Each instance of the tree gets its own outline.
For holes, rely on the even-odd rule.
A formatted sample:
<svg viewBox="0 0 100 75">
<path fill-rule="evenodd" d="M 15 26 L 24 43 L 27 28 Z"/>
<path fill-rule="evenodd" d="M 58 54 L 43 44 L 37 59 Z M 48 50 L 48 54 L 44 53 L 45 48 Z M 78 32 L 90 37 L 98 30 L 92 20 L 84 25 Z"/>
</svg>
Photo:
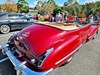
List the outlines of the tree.
<svg viewBox="0 0 100 75">
<path fill-rule="evenodd" d="M 100 1 L 99 1 L 97 2 L 96 3 L 96 7 L 97 5 L 96 12 L 95 10 L 94 14 L 100 16 Z"/>
<path fill-rule="evenodd" d="M 55 14 L 59 12 L 62 12 L 63 10 L 61 6 L 56 5 L 55 10 L 54 8 L 54 12 Z"/>
<path fill-rule="evenodd" d="M 64 12 L 62 11 L 66 11 L 70 14 L 75 15 L 80 14 L 84 14 L 89 15 L 90 14 L 99 15 L 100 13 L 100 1 L 97 2 L 87 3 L 83 5 L 79 4 L 76 0 L 69 0 L 63 4 L 65 5 L 61 7 L 61 6 L 56 5 L 55 1 L 53 0 L 48 0 L 47 2 L 43 2 L 39 1 L 36 6 L 35 9 L 39 11 L 39 13 L 43 15 L 51 13 L 53 10 L 55 14 L 56 13 L 59 11 Z"/>
<path fill-rule="evenodd" d="M 18 0 L 17 4 L 18 8 L 18 11 L 22 13 L 25 13 L 29 12 L 29 4 L 25 1 L 27 0 Z"/>
<path fill-rule="evenodd" d="M 2 5 L 0 3 L 0 12 L 2 9 Z"/>
<path fill-rule="evenodd" d="M 40 1 L 38 1 L 35 7 L 35 10 L 41 10 L 42 6 L 43 3 Z M 45 4 L 46 4 L 46 3 L 45 2 Z"/>
<path fill-rule="evenodd" d="M 68 1 L 64 3 L 64 7 L 63 8 L 71 14 L 73 15 L 77 15 L 77 14 L 81 13 L 82 7 L 76 0 L 68 0 Z"/>
<path fill-rule="evenodd" d="M 14 0 L 5 0 L 5 4 L 3 4 L 1 5 L 1 9 L 6 12 L 17 12 L 17 6 Z"/>
<path fill-rule="evenodd" d="M 97 1 L 96 3 L 97 7 L 100 7 L 100 1 Z"/>
<path fill-rule="evenodd" d="M 35 6 L 35 10 L 38 10 L 39 12 L 39 14 L 44 15 L 46 15 L 52 13 L 55 8 L 56 4 L 54 0 L 49 0 L 46 2 L 40 2 L 42 1 L 37 2 L 37 5 Z"/>
<path fill-rule="evenodd" d="M 70 6 L 76 4 L 78 2 L 75 0 L 69 0 L 63 4 L 65 5 L 63 6 Z"/>
<path fill-rule="evenodd" d="M 48 0 L 46 9 L 48 10 L 48 14 L 51 13 L 53 13 L 54 8 L 55 10 L 56 4 L 54 0 Z"/>
<path fill-rule="evenodd" d="M 80 14 L 82 10 L 82 6 L 77 2 L 76 3 L 76 10 L 77 14 Z"/>
</svg>

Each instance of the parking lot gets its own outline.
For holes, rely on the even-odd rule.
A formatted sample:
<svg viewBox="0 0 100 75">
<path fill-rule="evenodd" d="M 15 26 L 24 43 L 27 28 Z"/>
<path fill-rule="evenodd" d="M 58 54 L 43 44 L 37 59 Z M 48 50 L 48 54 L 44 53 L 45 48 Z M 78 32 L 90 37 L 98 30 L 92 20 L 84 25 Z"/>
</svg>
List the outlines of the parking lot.
<svg viewBox="0 0 100 75">
<path fill-rule="evenodd" d="M 78 53 L 74 56 L 73 60 L 68 64 L 66 66 L 60 67 L 52 71 L 49 75 L 100 75 L 100 33 L 99 33 L 96 38 L 96 39 L 90 41 L 85 44 L 80 48 Z M 2 63 L 0 63 L 0 75 L 16 75 L 14 68 L 10 61 L 9 60 Z M 12 34 L 18 32 L 16 31 L 12 32 L 11 32 L 7 34 L 0 34 L 0 45 L 2 45 L 7 42 L 7 40 Z M 4 55 L 3 57 L 0 51 L 0 59 L 4 58 Z"/>
</svg>

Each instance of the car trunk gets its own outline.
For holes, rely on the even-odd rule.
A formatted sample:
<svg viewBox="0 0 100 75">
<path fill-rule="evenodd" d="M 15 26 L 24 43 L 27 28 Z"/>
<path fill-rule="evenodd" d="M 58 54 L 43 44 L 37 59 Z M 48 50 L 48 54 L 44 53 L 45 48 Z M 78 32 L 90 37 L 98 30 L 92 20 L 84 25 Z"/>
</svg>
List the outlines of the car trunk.
<svg viewBox="0 0 100 75">
<path fill-rule="evenodd" d="M 59 29 L 48 26 L 37 24 L 35 25 L 33 25 L 28 27 L 24 29 L 17 35 L 19 39 L 19 42 L 21 42 L 23 45 L 22 45 L 23 48 L 20 47 L 18 48 L 21 52 L 25 53 L 28 57 L 32 57 L 32 55 L 39 56 L 46 52 L 49 48 L 52 48 L 52 45 L 56 43 L 56 42 L 60 40 L 60 36 L 62 35 L 60 35 L 63 31 Z M 15 45 L 18 47 L 19 46 L 17 41 L 16 43 L 15 41 Z M 23 46 L 24 45 L 26 47 L 26 51 L 24 47 Z"/>
</svg>

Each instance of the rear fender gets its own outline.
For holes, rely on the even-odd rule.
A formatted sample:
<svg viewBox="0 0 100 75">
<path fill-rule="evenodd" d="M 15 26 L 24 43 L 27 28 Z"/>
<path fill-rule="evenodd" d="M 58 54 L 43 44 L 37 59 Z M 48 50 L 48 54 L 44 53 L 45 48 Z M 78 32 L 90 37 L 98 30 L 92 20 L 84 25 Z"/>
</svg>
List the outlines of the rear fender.
<svg viewBox="0 0 100 75">
<path fill-rule="evenodd" d="M 59 66 L 65 62 L 73 55 L 75 55 L 73 54 L 78 51 L 75 49 L 79 49 L 77 48 L 81 45 L 81 41 L 79 36 L 77 35 L 73 35 L 73 36 L 58 43 L 54 45 L 53 49 L 54 47 L 54 49 L 51 54 L 47 57 L 42 66 L 41 65 L 42 70 L 47 70 L 51 68 L 55 68 Z"/>
</svg>

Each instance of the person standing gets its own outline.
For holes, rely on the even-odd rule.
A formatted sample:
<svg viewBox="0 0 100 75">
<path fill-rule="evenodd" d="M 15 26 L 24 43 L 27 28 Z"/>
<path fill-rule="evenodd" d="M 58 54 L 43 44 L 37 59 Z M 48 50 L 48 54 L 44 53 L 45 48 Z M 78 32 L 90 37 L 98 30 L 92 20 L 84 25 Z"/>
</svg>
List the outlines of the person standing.
<svg viewBox="0 0 100 75">
<path fill-rule="evenodd" d="M 54 17 L 52 13 L 51 13 L 49 17 L 49 22 L 54 22 Z"/>
<path fill-rule="evenodd" d="M 62 22 L 65 22 L 65 13 L 62 13 Z"/>
<path fill-rule="evenodd" d="M 59 11 L 57 15 L 56 13 L 56 22 L 60 22 L 62 18 L 61 14 L 60 13 Z"/>
<path fill-rule="evenodd" d="M 100 17 L 98 17 L 98 24 L 100 24 Z"/>
<path fill-rule="evenodd" d="M 67 17 L 68 13 L 67 10 L 64 15 L 64 19 L 66 23 L 67 20 Z"/>
<path fill-rule="evenodd" d="M 92 13 L 90 16 L 90 23 L 94 23 L 94 19 Z"/>
</svg>

